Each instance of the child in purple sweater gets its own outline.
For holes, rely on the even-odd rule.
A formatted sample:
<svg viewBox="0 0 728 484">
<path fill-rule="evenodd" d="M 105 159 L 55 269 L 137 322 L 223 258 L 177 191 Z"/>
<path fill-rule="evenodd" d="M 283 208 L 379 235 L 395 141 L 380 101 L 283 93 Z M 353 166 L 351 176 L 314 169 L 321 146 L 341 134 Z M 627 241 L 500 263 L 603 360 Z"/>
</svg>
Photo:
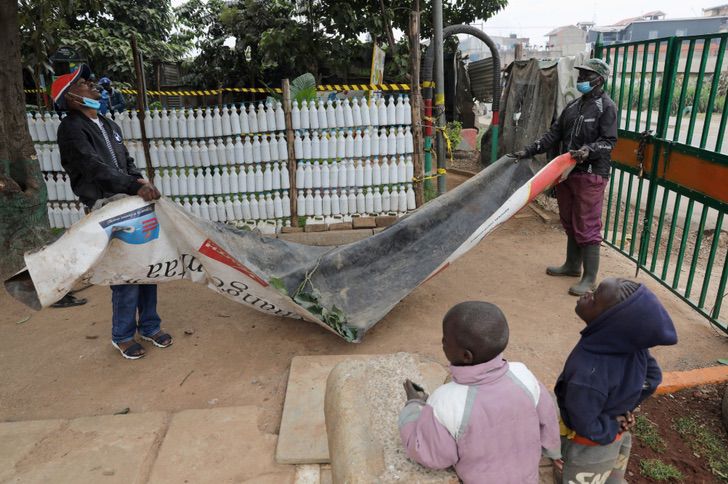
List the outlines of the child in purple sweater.
<svg viewBox="0 0 728 484">
<path fill-rule="evenodd" d="M 429 468 L 442 469 L 453 466 L 463 483 L 537 483 L 539 479 L 539 464 L 542 454 L 552 459 L 560 459 L 560 443 L 559 428 L 555 406 L 549 393 L 524 364 L 506 361 L 502 354 L 508 344 L 509 330 L 505 316 L 498 307 L 489 302 L 463 302 L 450 309 L 443 319 L 443 350 L 451 365 L 452 381 L 438 388 L 429 396 L 408 379 L 404 384 L 408 400 L 399 417 L 400 436 L 408 457 Z"/>
</svg>

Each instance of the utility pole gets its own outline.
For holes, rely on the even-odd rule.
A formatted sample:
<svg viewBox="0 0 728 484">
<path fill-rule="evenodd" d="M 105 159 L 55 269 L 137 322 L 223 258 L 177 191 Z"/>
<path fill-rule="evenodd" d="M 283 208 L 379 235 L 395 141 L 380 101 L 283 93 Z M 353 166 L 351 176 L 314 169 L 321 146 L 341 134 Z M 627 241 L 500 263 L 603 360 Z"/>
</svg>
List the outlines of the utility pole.
<svg viewBox="0 0 728 484">
<path fill-rule="evenodd" d="M 151 163 L 151 158 L 150 154 L 149 141 L 144 122 L 145 116 L 146 86 L 144 78 L 143 66 L 140 52 L 137 43 L 136 35 L 132 33 L 131 44 L 136 76 L 137 94 L 137 111 L 140 123 L 143 150 L 145 155 L 146 160 L 147 180 L 154 181 L 155 170 Z"/>
<path fill-rule="evenodd" d="M 420 44 L 419 40 L 420 32 L 420 16 L 419 7 L 410 13 L 409 38 L 410 55 L 411 83 L 410 97 L 412 102 L 412 122 L 414 153 L 413 154 L 414 176 L 421 181 L 424 176 L 423 158 L 422 145 L 423 141 L 422 136 L 422 98 L 420 90 Z M 414 183 L 416 203 L 417 207 L 424 205 L 424 182 Z"/>
<path fill-rule="evenodd" d="M 446 124 L 444 87 L 443 32 L 442 0 L 433 0 L 433 18 L 435 58 L 434 64 L 435 74 L 435 113 L 437 114 L 436 121 L 436 150 L 438 171 L 441 169 L 446 169 L 446 163 L 445 144 L 443 134 L 443 130 Z M 437 179 L 438 183 L 438 194 L 443 194 L 446 190 L 446 180 L 444 175 L 440 175 Z"/>
</svg>

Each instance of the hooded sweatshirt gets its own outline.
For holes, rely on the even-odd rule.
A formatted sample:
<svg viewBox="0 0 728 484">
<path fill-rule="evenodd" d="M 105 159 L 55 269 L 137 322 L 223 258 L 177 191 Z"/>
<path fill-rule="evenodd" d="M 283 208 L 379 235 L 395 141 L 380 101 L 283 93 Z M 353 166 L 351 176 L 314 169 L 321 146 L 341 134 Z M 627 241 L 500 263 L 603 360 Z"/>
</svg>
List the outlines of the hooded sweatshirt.
<svg viewBox="0 0 728 484">
<path fill-rule="evenodd" d="M 408 457 L 429 468 L 442 469 L 453 466 L 464 483 L 480 483 L 519 484 L 539 482 L 539 463 L 542 453 L 553 459 L 560 458 L 560 440 L 555 405 L 548 391 L 522 363 L 508 362 L 499 355 L 488 362 L 471 366 L 450 366 L 453 381 L 436 389 L 426 403 L 420 400 L 410 400 L 401 412 L 399 420 L 400 436 Z"/>
<path fill-rule="evenodd" d="M 672 320 L 655 295 L 642 284 L 630 297 L 607 310 L 585 327 L 579 341 L 567 359 L 562 373 L 556 383 L 555 391 L 560 412 L 564 424 L 579 435 L 602 445 L 607 445 L 614 441 L 620 431 L 620 425 L 614 418 L 634 409 L 655 391 L 662 379 L 661 370 L 647 349 L 659 345 L 672 345 L 677 343 L 677 336 Z"/>
</svg>

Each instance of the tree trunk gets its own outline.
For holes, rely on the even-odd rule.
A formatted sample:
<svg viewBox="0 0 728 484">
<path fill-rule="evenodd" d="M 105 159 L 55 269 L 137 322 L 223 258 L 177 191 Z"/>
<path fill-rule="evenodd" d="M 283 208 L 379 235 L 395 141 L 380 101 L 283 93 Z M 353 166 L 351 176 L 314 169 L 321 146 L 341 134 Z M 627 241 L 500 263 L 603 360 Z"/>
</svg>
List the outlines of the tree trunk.
<svg viewBox="0 0 728 484">
<path fill-rule="evenodd" d="M 4 46 L 0 55 L 0 62 L 4 67 L 0 71 L 0 121 L 0 278 L 10 275 L 23 267 L 23 254 L 43 244 L 52 238 L 47 215 L 47 193 L 27 124 L 22 79 L 22 64 L 20 56 L 20 44 L 17 2 L 3 1 L 0 5 L 0 45 Z"/>
</svg>

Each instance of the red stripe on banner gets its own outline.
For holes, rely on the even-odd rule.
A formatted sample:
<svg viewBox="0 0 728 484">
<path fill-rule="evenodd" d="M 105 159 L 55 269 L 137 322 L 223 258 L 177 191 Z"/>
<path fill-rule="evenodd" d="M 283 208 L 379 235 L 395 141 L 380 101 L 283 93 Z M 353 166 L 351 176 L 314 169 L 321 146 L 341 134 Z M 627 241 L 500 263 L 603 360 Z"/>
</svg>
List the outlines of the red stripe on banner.
<svg viewBox="0 0 728 484">
<path fill-rule="evenodd" d="M 529 203 L 537 196 L 552 186 L 560 182 L 562 176 L 577 164 L 568 152 L 555 158 L 550 162 L 541 170 L 535 175 L 530 184 L 529 197 Z"/>
<path fill-rule="evenodd" d="M 493 111 L 492 116 L 492 125 L 496 125 L 495 126 L 499 125 L 499 111 Z"/>
<path fill-rule="evenodd" d="M 262 287 L 267 287 L 269 284 L 254 273 L 248 268 L 236 260 L 222 248 L 210 240 L 207 239 L 198 250 L 202 254 L 235 269 L 240 272 L 259 283 Z"/>
</svg>

